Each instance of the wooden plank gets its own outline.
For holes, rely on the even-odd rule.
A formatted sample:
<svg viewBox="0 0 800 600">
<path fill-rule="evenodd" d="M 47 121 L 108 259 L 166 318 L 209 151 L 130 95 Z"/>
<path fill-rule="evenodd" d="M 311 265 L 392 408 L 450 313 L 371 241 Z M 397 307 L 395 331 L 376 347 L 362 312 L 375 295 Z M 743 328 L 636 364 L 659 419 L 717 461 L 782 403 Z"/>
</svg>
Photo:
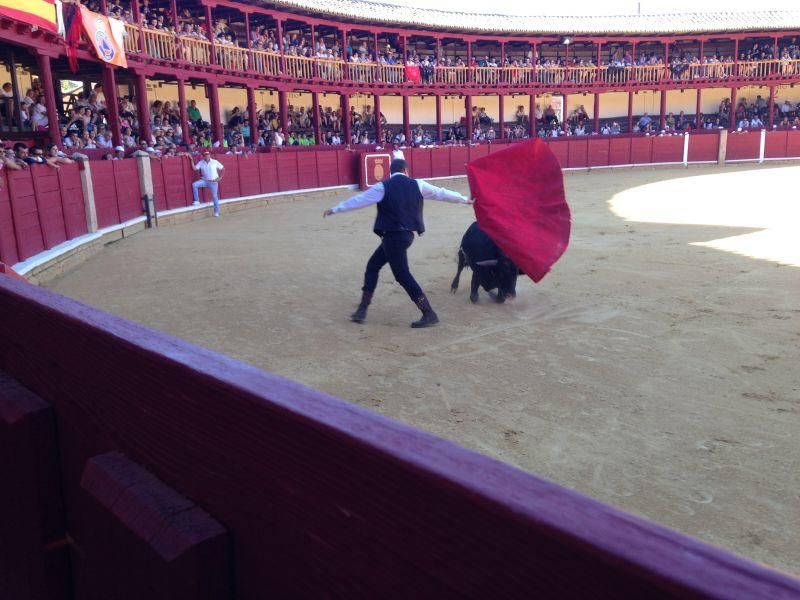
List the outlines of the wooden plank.
<svg viewBox="0 0 800 600">
<path fill-rule="evenodd" d="M 69 569 L 65 535 L 58 448 L 56 437 L 55 415 L 52 407 L 4 373 L 0 372 L 0 479 L 2 490 L 0 499 L 0 597 L 11 599 L 65 599 L 69 597 Z"/>
<path fill-rule="evenodd" d="M 71 474 L 93 456 L 113 450 L 122 452 L 225 524 L 236 541 L 236 592 L 238 598 L 289 597 L 662 597 L 666 596 L 796 598 L 800 593 L 800 581 L 616 509 L 423 432 L 223 356 L 91 308 L 40 288 L 2 277 L 0 281 L 0 311 L 15 318 L 0 320 L 0 365 L 54 406 Z M 65 473 L 67 510 L 76 504 L 77 491 Z"/>
<path fill-rule="evenodd" d="M 112 452 L 92 458 L 87 462 L 80 481 L 82 491 L 80 517 L 69 532 L 79 550 L 72 559 L 77 591 L 87 591 L 93 597 L 101 590 L 116 600 L 160 599 L 221 600 L 232 597 L 232 573 L 229 561 L 229 540 L 225 528 L 190 501 L 173 490 L 144 469 L 121 454 Z"/>
</svg>

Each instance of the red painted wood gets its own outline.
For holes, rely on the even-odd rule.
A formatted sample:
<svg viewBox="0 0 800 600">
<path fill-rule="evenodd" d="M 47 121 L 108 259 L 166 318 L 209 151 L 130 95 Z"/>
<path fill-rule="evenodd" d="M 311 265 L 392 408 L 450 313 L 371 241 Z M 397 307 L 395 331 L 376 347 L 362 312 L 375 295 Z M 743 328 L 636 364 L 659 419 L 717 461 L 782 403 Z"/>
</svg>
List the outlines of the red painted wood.
<svg viewBox="0 0 800 600">
<path fill-rule="evenodd" d="M 88 233 L 85 204 L 80 175 L 80 165 L 76 163 L 62 165 L 57 172 L 58 176 L 66 233 L 66 239 L 72 239 Z"/>
<path fill-rule="evenodd" d="M 609 143 L 609 165 L 615 166 L 631 164 L 631 137 L 625 137 L 611 136 Z"/>
<path fill-rule="evenodd" d="M 191 186 L 196 177 L 195 173 L 192 167 L 194 161 L 187 157 L 174 157 L 163 159 L 160 161 L 164 182 L 166 204 L 168 209 L 173 209 L 187 206 L 191 203 L 193 199 Z M 156 161 L 151 161 L 152 166 Z"/>
<path fill-rule="evenodd" d="M 240 195 L 244 197 L 260 195 L 260 177 L 258 167 L 258 155 L 237 155 Z"/>
<path fill-rule="evenodd" d="M 317 161 L 318 181 L 319 187 L 330 187 L 339 185 L 337 153 L 327 152 L 317 152 Z"/>
<path fill-rule="evenodd" d="M 463 146 L 454 146 L 450 148 L 450 175 L 466 175 L 466 163 L 470 160 L 468 147 Z"/>
<path fill-rule="evenodd" d="M 0 172 L 0 261 L 10 265 L 16 264 L 19 259 L 17 251 L 17 243 L 12 212 L 9 190 L 9 186 L 5 174 L 9 170 L 5 169 Z"/>
<path fill-rule="evenodd" d="M 684 136 L 657 136 L 653 137 L 652 162 L 657 163 L 683 163 Z"/>
<path fill-rule="evenodd" d="M 633 136 L 631 139 L 631 164 L 646 164 L 652 162 L 653 136 Z"/>
<path fill-rule="evenodd" d="M 431 155 L 433 151 L 429 149 L 421 149 L 414 149 L 412 153 L 414 158 L 414 169 L 412 172 L 413 177 L 418 178 L 430 178 L 432 174 Z"/>
<path fill-rule="evenodd" d="M 120 161 L 96 161 L 91 164 L 91 172 L 97 218 L 99 228 L 109 227 L 120 223 L 119 206 L 117 202 L 117 190 L 114 172 L 114 163 Z"/>
<path fill-rule="evenodd" d="M 744 597 L 787 598 L 800 596 L 800 581 L 629 514 L 397 422 L 201 348 L 101 312 L 44 289 L 0 278 L 0 313 L 16 315 L 0 322 L 0 343 L 0 366 L 53 405 L 58 419 L 68 513 L 91 527 L 91 514 L 80 511 L 80 478 L 87 460 L 109 451 L 121 452 L 225 524 L 235 541 L 235 595 L 245 600 L 265 597 L 611 597 Z"/>
<path fill-rule="evenodd" d="M 238 156 L 231 154 L 221 154 L 213 157 L 222 164 L 224 168 L 224 174 L 219 186 L 219 195 L 220 199 L 238 198 L 242 196 L 240 188 L 239 175 L 239 169 Z"/>
<path fill-rule="evenodd" d="M 784 158 L 788 156 L 787 150 L 788 138 L 787 131 L 783 130 L 777 130 L 773 131 L 767 131 L 765 138 L 765 158 Z"/>
<path fill-rule="evenodd" d="M 726 160 L 749 159 L 757 159 L 759 155 L 760 145 L 760 132 L 746 132 L 740 133 L 732 132 L 728 134 L 726 152 Z"/>
<path fill-rule="evenodd" d="M 302 153 L 296 153 L 296 158 L 298 166 L 298 184 L 300 189 L 311 189 L 319 187 L 319 180 L 317 162 L 317 156 L 318 152 L 313 151 Z"/>
<path fill-rule="evenodd" d="M 45 246 L 39 221 L 38 211 L 32 177 L 31 168 L 17 171 L 5 170 L 8 184 L 19 261 L 24 260 L 44 250 Z"/>
<path fill-rule="evenodd" d="M 712 134 L 690 134 L 688 153 L 688 162 L 712 161 L 716 162 L 719 157 L 719 135 L 715 132 Z"/>
<path fill-rule="evenodd" d="M 590 138 L 588 142 L 588 167 L 608 166 L 610 163 L 610 148 L 611 138 L 608 136 L 601 136 L 603 137 Z"/>
<path fill-rule="evenodd" d="M 471 161 L 486 155 L 489 153 L 488 145 L 485 144 L 481 145 L 475 145 L 469 146 L 469 160 Z"/>
<path fill-rule="evenodd" d="M 436 148 L 431 151 L 431 177 L 445 177 L 451 175 L 450 168 L 450 147 L 445 147 L 443 148 Z"/>
<path fill-rule="evenodd" d="M 568 167 L 568 141 L 565 139 L 547 139 L 548 146 L 556 157 L 557 158 L 562 169 Z"/>
<path fill-rule="evenodd" d="M 138 166 L 135 158 L 116 161 L 108 161 L 113 167 L 113 175 L 116 188 L 116 192 L 120 222 L 124 222 L 139 217 L 143 215 L 143 205 L 138 173 Z"/>
<path fill-rule="evenodd" d="M 337 152 L 339 164 L 339 185 L 351 185 L 359 183 L 360 174 L 359 153 L 354 151 L 345 151 L 343 152 Z"/>
<path fill-rule="evenodd" d="M 570 168 L 584 168 L 588 166 L 588 137 L 576 137 L 572 136 L 567 141 L 568 149 L 567 166 Z"/>
<path fill-rule="evenodd" d="M 65 599 L 69 597 L 69 569 L 66 544 L 56 544 L 65 538 L 65 531 L 55 414 L 51 406 L 4 373 L 0 372 L 0 479 L 3 483 L 3 491 L 0 495 L 0 512 L 4 516 L 0 520 L 0 597 L 11 599 L 23 598 L 34 600 Z M 57 547 L 48 550 L 49 543 Z"/>
<path fill-rule="evenodd" d="M 277 174 L 279 191 L 287 191 L 299 189 L 299 177 L 297 161 L 297 155 L 294 153 L 279 153 L 276 155 L 277 163 Z"/>
<path fill-rule="evenodd" d="M 150 164 L 154 198 L 156 209 L 158 211 L 164 211 L 168 209 L 166 194 L 166 189 L 164 177 L 163 161 L 159 161 L 151 160 Z"/>
<path fill-rule="evenodd" d="M 91 458 L 86 464 L 80 480 L 80 520 L 70 530 L 70 535 L 81 552 L 73 554 L 73 574 L 80 597 L 85 593 L 92 596 L 101 589 L 118 600 L 161 599 L 214 600 L 232 598 L 232 575 L 226 530 L 200 508 L 120 453 L 109 453 Z"/>
<path fill-rule="evenodd" d="M 788 157 L 800 157 L 800 131 L 794 130 L 788 130 L 787 133 L 787 148 L 786 153 Z"/>
<path fill-rule="evenodd" d="M 279 192 L 277 168 L 277 154 L 270 153 L 268 154 L 258 154 L 258 160 L 260 180 L 260 186 L 262 194 Z"/>
<path fill-rule="evenodd" d="M 41 229 L 45 248 L 49 249 L 63 242 L 67 239 L 63 212 L 61 204 L 61 195 L 58 176 L 55 169 L 46 165 L 31 165 L 30 169 L 35 191 Z"/>
</svg>

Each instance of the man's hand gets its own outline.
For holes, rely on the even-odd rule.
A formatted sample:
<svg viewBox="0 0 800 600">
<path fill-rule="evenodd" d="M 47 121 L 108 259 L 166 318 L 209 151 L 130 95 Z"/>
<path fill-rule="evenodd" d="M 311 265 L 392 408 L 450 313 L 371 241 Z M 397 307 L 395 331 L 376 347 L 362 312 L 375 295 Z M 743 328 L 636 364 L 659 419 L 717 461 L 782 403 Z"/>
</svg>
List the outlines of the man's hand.
<svg viewBox="0 0 800 600">
<path fill-rule="evenodd" d="M 323 212 L 323 218 L 333 215 L 334 213 L 332 209 L 328 209 Z"/>
<path fill-rule="evenodd" d="M 469 198 L 467 198 L 465 203 L 469 205 L 473 205 L 475 203 L 475 199 L 471 197 Z"/>
</svg>

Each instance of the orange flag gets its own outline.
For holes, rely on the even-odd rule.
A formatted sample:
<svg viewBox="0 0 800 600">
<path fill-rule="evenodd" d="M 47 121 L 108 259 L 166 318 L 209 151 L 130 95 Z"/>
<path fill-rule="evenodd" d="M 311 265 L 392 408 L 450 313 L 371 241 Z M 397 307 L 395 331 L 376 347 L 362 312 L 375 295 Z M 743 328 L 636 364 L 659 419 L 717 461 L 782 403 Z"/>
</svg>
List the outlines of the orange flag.
<svg viewBox="0 0 800 600">
<path fill-rule="evenodd" d="M 55 0 L 0 0 L 0 14 L 9 17 L 18 21 L 38 26 L 39 28 L 54 32 L 58 31 L 56 16 Z"/>
<path fill-rule="evenodd" d="M 127 69 L 127 62 L 119 32 L 116 37 L 110 21 L 106 16 L 90 11 L 81 5 L 83 30 L 87 38 L 94 47 L 98 57 L 105 62 Z"/>
</svg>

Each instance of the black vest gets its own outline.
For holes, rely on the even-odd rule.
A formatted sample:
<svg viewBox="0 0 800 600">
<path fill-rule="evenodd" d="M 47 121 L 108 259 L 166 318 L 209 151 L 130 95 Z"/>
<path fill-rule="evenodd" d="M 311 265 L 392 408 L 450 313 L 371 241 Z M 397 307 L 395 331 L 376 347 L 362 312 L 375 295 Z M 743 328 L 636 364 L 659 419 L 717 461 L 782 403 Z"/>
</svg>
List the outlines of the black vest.
<svg viewBox="0 0 800 600">
<path fill-rule="evenodd" d="M 415 231 L 421 234 L 425 231 L 423 219 L 423 197 L 415 180 L 402 174 L 391 177 L 383 182 L 384 190 L 384 198 L 377 205 L 377 215 L 374 227 L 374 232 L 379 235 L 393 231 Z"/>
</svg>

